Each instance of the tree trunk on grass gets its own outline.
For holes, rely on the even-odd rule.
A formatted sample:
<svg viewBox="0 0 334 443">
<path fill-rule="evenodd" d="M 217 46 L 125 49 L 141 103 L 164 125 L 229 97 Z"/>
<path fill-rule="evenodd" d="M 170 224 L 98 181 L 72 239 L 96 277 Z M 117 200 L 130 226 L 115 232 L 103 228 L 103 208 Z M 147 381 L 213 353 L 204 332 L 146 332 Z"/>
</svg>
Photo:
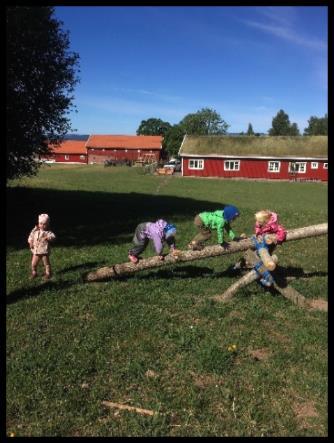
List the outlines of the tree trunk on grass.
<svg viewBox="0 0 334 443">
<path fill-rule="evenodd" d="M 212 257 L 236 253 L 250 249 L 254 249 L 251 239 L 245 239 L 238 242 L 232 241 L 228 243 L 228 248 L 224 248 L 219 245 L 214 245 L 206 246 L 202 251 L 182 251 L 178 258 L 170 254 L 166 256 L 164 260 L 160 260 L 157 256 L 141 260 L 136 264 L 129 263 L 117 264 L 109 267 L 103 267 L 88 273 L 83 277 L 86 282 L 102 281 L 130 274 L 152 268 L 156 268 L 175 263 L 192 261 Z M 328 230 L 328 223 L 323 223 L 306 227 L 294 229 L 287 232 L 287 236 L 286 241 L 297 240 L 305 238 L 318 236 L 327 234 Z"/>
<path fill-rule="evenodd" d="M 235 283 L 228 288 L 223 294 L 211 297 L 213 300 L 219 302 L 224 302 L 228 301 L 233 298 L 236 294 L 238 290 L 244 287 L 257 280 L 259 276 L 255 270 L 251 270 L 242 277 Z M 295 304 L 301 307 L 307 307 L 308 303 L 306 298 L 296 290 L 290 286 L 280 286 L 275 282 L 273 286 L 280 294 L 291 301 Z"/>
</svg>

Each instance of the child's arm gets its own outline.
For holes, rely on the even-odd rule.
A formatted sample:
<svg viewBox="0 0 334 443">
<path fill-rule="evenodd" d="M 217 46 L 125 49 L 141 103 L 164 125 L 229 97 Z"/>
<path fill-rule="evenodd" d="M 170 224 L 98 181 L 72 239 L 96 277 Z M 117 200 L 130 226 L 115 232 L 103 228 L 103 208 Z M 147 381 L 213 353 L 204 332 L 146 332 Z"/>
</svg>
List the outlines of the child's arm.
<svg viewBox="0 0 334 443">
<path fill-rule="evenodd" d="M 28 243 L 30 248 L 33 248 L 33 237 L 34 233 L 38 230 L 38 226 L 36 225 L 32 230 L 29 235 L 28 239 Z"/>
<path fill-rule="evenodd" d="M 54 241 L 56 237 L 54 233 L 52 231 L 48 231 L 47 235 L 45 239 L 48 241 Z"/>
<path fill-rule="evenodd" d="M 158 256 L 162 257 L 163 245 L 161 238 L 156 234 L 154 234 L 152 235 L 152 239 L 154 247 L 154 248 Z"/>
<path fill-rule="evenodd" d="M 236 238 L 236 234 L 235 233 L 232 229 L 229 223 L 226 223 L 224 227 L 228 234 L 231 240 L 234 240 Z"/>
<path fill-rule="evenodd" d="M 277 242 L 279 243 L 283 243 L 281 242 L 285 241 L 287 232 L 283 226 L 278 224 L 277 226 L 277 230 L 275 234 L 276 234 Z"/>
</svg>

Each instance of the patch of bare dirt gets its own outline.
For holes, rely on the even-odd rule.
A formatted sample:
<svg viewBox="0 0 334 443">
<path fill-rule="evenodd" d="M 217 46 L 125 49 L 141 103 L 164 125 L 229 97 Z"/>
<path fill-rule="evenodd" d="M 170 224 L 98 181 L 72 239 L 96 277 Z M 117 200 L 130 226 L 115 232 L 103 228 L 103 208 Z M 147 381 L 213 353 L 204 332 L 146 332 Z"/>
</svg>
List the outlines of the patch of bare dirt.
<svg viewBox="0 0 334 443">
<path fill-rule="evenodd" d="M 251 357 L 258 361 L 265 361 L 269 359 L 271 355 L 271 351 L 267 348 L 258 348 L 260 349 L 250 350 L 249 349 L 249 353 Z"/>
<path fill-rule="evenodd" d="M 192 373 L 193 381 L 195 386 L 199 388 L 204 389 L 210 386 L 215 385 L 215 386 L 222 385 L 224 384 L 223 380 L 218 376 L 206 374 L 207 375 L 201 375 L 194 373 Z"/>
<path fill-rule="evenodd" d="M 305 428 L 311 426 L 308 422 L 308 418 L 318 417 L 319 415 L 316 410 L 313 401 L 306 401 L 302 403 L 298 402 L 293 403 L 292 407 L 295 414 L 297 420 L 300 426 Z"/>
<path fill-rule="evenodd" d="M 318 310 L 326 312 L 328 312 L 328 301 L 323 299 L 312 299 L 308 301 L 308 306 L 313 310 Z"/>
</svg>

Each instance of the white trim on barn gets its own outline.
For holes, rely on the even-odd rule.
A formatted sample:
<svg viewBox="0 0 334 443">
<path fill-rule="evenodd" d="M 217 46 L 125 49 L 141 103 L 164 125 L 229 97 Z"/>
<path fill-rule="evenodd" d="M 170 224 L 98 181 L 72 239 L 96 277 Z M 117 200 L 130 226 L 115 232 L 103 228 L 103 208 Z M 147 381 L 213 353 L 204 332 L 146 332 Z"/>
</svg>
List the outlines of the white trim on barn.
<svg viewBox="0 0 334 443">
<path fill-rule="evenodd" d="M 279 159 L 284 160 L 309 161 L 322 161 L 327 160 L 327 157 L 306 157 L 284 156 L 257 156 L 249 155 L 245 156 L 240 155 L 236 156 L 239 158 L 250 159 L 248 160 L 255 159 L 266 159 L 270 160 L 271 159 L 275 160 Z M 231 158 L 236 157 L 231 154 L 230 155 L 214 154 L 181 154 L 182 159 L 183 158 L 190 158 L 194 157 L 203 158 Z"/>
</svg>

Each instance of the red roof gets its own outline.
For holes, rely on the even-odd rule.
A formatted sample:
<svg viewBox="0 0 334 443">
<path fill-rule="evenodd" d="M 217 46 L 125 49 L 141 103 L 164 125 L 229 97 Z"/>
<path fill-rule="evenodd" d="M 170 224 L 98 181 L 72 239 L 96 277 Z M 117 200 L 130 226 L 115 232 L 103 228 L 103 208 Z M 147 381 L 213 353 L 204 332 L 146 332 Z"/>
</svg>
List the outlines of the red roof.
<svg viewBox="0 0 334 443">
<path fill-rule="evenodd" d="M 86 145 L 86 141 L 84 140 L 64 140 L 59 146 L 53 145 L 49 145 L 53 153 L 62 154 L 87 154 Z"/>
<path fill-rule="evenodd" d="M 90 136 L 86 143 L 86 148 L 113 148 L 136 149 L 162 149 L 162 144 L 163 136 L 153 136 L 137 135 L 133 136 L 123 135 L 90 135 Z"/>
</svg>

